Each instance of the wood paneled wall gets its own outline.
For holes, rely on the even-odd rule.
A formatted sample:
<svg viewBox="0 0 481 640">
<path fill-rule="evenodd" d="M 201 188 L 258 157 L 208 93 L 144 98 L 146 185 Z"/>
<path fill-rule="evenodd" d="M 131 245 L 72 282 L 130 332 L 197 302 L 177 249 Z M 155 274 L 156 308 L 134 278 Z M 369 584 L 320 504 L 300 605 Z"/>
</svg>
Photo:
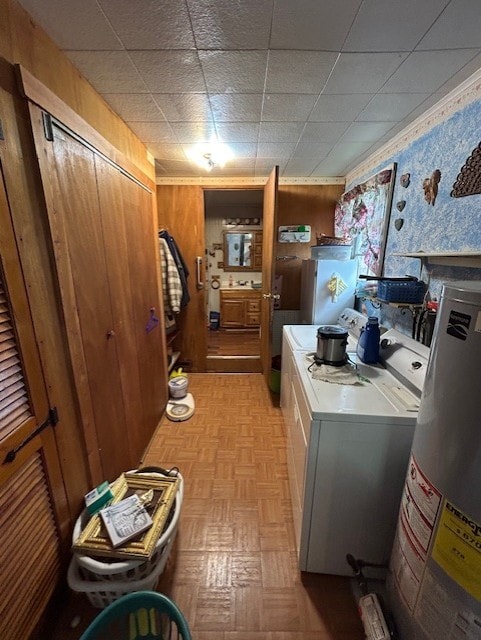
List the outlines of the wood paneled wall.
<svg viewBox="0 0 481 640">
<path fill-rule="evenodd" d="M 329 235 L 334 235 L 334 214 L 336 202 L 344 190 L 344 185 L 279 185 L 278 202 L 277 225 L 293 225 L 302 224 L 311 225 L 311 243 L 277 243 L 275 252 L 276 258 L 275 273 L 283 277 L 282 285 L 281 306 L 283 310 L 299 309 L 300 303 L 301 273 L 301 259 L 306 259 L 310 257 L 310 246 L 316 244 L 316 236 L 322 233 Z M 295 256 L 295 259 L 278 259 L 283 256 Z"/>
<path fill-rule="evenodd" d="M 0 119 L 5 139 L 0 141 L 0 161 L 7 190 L 32 312 L 32 319 L 37 336 L 51 405 L 58 408 L 61 421 L 56 433 L 71 519 L 75 519 L 83 503 L 83 496 L 92 486 L 86 462 L 85 444 L 82 437 L 76 397 L 64 330 L 59 312 L 57 283 L 52 267 L 51 250 L 46 224 L 46 215 L 26 105 L 17 88 L 15 65 L 21 64 L 121 152 L 153 182 L 155 172 L 144 147 L 133 133 L 108 106 L 15 0 L 0 0 Z"/>
</svg>

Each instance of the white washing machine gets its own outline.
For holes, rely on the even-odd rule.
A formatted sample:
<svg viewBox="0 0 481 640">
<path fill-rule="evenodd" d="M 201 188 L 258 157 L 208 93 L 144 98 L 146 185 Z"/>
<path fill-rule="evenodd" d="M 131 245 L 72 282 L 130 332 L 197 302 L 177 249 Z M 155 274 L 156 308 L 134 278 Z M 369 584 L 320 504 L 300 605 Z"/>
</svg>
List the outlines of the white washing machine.
<svg viewBox="0 0 481 640">
<path fill-rule="evenodd" d="M 293 365 L 292 352 L 297 351 L 302 351 L 311 353 L 315 353 L 317 349 L 317 331 L 320 324 L 310 325 L 284 325 L 283 329 L 282 346 L 281 396 L 280 401 L 281 407 L 288 407 L 290 400 L 291 387 L 290 383 L 292 363 Z M 367 318 L 361 313 L 351 308 L 345 308 L 338 318 L 337 323 L 348 330 L 348 339 L 347 352 L 355 352 L 361 329 L 365 325 Z"/>
<path fill-rule="evenodd" d="M 319 324 L 309 325 L 284 325 L 284 336 L 293 350 L 299 350 L 315 352 L 317 347 L 317 331 L 320 325 Z M 359 312 L 351 308 L 347 308 L 342 311 L 337 320 L 337 324 L 348 330 L 348 351 L 355 351 L 361 329 L 367 321 L 366 316 Z"/>
<path fill-rule="evenodd" d="M 358 363 L 355 353 L 356 339 L 367 318 L 355 311 L 356 316 L 344 320 L 351 337 L 347 355 L 357 364 L 362 380 L 355 384 L 337 384 L 314 379 L 310 370 L 312 335 L 304 342 L 301 337 L 307 329 L 306 325 L 297 331 L 292 325 L 284 327 L 282 370 L 281 403 L 287 431 L 289 477 L 300 570 L 343 575 L 353 575 L 345 557 L 349 553 L 368 562 L 387 564 L 390 554 L 429 353 L 429 349 L 395 330 L 390 330 L 382 335 L 381 364 L 373 366 Z"/>
</svg>

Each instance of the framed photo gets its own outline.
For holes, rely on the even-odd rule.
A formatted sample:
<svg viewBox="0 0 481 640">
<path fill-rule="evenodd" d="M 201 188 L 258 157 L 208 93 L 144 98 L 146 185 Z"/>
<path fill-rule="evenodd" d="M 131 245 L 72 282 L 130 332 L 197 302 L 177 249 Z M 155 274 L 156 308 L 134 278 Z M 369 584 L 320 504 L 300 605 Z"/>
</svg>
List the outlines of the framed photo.
<svg viewBox="0 0 481 640">
<path fill-rule="evenodd" d="M 153 554 L 158 540 L 168 522 L 181 478 L 159 476 L 143 473 L 128 472 L 123 474 L 111 484 L 111 490 L 114 496 L 111 504 L 115 504 L 133 494 L 143 495 L 151 489 L 153 490 L 153 499 L 145 506 L 153 522 L 152 526 L 137 537 L 116 548 L 113 547 L 109 536 L 99 513 L 91 517 L 72 546 L 73 551 L 80 554 L 92 556 L 100 556 L 122 560 L 148 560 Z"/>
<path fill-rule="evenodd" d="M 375 276 L 382 276 L 383 272 L 385 246 L 392 202 L 392 196 L 395 178 L 396 164 L 392 165 L 384 169 L 363 182 L 353 187 L 342 195 L 335 208 L 335 235 L 341 237 L 350 237 L 353 245 L 352 257 L 357 257 L 359 264 L 359 274 Z"/>
</svg>

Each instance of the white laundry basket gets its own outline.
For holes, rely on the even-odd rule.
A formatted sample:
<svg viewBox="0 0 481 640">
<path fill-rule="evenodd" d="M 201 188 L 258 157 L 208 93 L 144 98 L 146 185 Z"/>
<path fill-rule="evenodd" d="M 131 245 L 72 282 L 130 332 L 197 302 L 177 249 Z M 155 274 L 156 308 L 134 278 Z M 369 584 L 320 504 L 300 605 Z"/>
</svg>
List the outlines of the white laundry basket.
<svg viewBox="0 0 481 640">
<path fill-rule="evenodd" d="M 154 553 L 148 560 L 129 560 L 118 562 L 107 560 L 103 561 L 89 556 L 74 554 L 70 563 L 67 576 L 68 585 L 75 592 L 85 593 L 92 605 L 98 608 L 103 608 L 124 594 L 142 590 L 151 590 L 155 587 L 167 561 L 176 536 L 183 498 L 183 478 L 179 472 L 178 477 L 180 481 L 172 509 L 163 532 L 157 541 Z M 75 541 L 80 536 L 82 517 L 78 517 L 72 537 Z"/>
</svg>

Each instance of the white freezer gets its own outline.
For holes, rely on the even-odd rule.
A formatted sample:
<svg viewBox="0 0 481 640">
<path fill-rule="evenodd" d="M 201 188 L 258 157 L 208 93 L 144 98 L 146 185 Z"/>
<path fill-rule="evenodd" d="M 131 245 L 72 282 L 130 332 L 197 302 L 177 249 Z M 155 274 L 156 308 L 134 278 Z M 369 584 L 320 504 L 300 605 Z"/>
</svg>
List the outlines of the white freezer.
<svg viewBox="0 0 481 640">
<path fill-rule="evenodd" d="M 358 260 L 303 260 L 301 278 L 301 307 L 300 320 L 302 324 L 336 324 L 337 320 L 344 308 L 354 306 L 354 297 L 357 280 Z"/>
</svg>

